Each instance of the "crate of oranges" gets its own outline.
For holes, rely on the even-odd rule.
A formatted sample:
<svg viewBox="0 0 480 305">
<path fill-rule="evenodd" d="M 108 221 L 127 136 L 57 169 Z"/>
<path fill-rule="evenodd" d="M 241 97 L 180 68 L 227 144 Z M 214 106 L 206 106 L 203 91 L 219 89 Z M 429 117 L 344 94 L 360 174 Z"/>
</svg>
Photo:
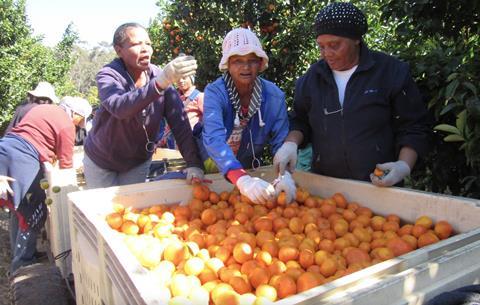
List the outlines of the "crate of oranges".
<svg viewBox="0 0 480 305">
<path fill-rule="evenodd" d="M 163 181 L 119 187 L 78 192 L 68 195 L 72 204 L 71 214 L 73 263 L 78 304 L 88 304 L 87 299 L 110 304 L 281 304 L 335 302 L 333 296 L 348 295 L 348 304 L 353 304 L 360 290 L 370 278 L 373 287 L 389 289 L 387 283 L 395 275 L 434 260 L 444 260 L 445 255 L 472 244 L 480 237 L 478 201 L 395 188 L 377 188 L 368 183 L 337 179 L 297 171 L 293 177 L 298 185 L 295 202 L 286 205 L 283 194 L 264 205 L 254 205 L 219 175 L 211 175 L 212 184 L 187 185 L 182 181 Z M 273 181 L 272 169 L 268 167 L 251 173 Z M 385 304 L 385 300 L 370 296 L 367 304 Z"/>
</svg>

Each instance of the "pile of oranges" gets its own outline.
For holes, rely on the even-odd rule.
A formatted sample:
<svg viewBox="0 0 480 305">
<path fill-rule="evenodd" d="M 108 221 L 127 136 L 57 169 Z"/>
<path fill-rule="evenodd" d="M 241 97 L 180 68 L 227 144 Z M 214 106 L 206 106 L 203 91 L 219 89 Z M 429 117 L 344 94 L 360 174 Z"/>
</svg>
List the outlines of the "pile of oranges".
<svg viewBox="0 0 480 305">
<path fill-rule="evenodd" d="M 236 189 L 219 193 L 211 191 L 205 184 L 193 186 L 193 198 L 184 206 L 157 205 L 139 210 L 116 204 L 113 213 L 106 216 L 106 220 L 112 229 L 125 233 L 125 242 L 143 266 L 150 269 L 158 281 L 162 301 L 168 304 L 267 304 L 331 281 L 359 270 L 449 237 L 452 233 L 452 226 L 446 221 L 433 222 L 429 216 L 421 216 L 412 224 L 404 224 L 397 215 L 375 216 L 370 209 L 355 202 L 348 202 L 340 192 L 329 198 L 312 197 L 305 189 L 298 188 L 295 202 L 285 205 L 285 194 L 281 193 L 275 200 L 263 205 L 254 205 Z"/>
</svg>

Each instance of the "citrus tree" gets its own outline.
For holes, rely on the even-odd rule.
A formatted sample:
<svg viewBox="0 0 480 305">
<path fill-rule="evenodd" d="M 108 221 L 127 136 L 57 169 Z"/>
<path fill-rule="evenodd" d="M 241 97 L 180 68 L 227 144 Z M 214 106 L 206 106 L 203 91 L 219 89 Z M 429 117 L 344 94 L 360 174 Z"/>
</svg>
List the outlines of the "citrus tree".
<svg viewBox="0 0 480 305">
<path fill-rule="evenodd" d="M 479 13 L 480 3 L 474 0 L 446 1 L 425 0 L 421 1 L 380 0 L 376 1 L 351 1 L 367 14 L 369 29 L 364 39 L 371 48 L 383 51 L 408 62 L 431 113 L 432 137 L 430 155 L 419 161 L 408 185 L 416 188 L 430 191 L 475 197 L 480 197 L 480 103 L 478 98 L 480 79 Z M 262 76 L 272 81 L 286 92 L 288 106 L 292 103 L 295 80 L 318 58 L 319 53 L 314 40 L 313 23 L 316 13 L 331 1 L 285 0 L 236 1 L 228 0 L 197 1 L 193 0 L 159 0 L 160 13 L 149 28 L 154 47 L 154 61 L 161 66 L 181 53 L 194 55 L 198 61 L 197 84 L 201 89 L 220 75 L 218 66 L 221 56 L 221 42 L 226 33 L 236 27 L 247 27 L 257 33 L 270 59 L 269 67 Z"/>
<path fill-rule="evenodd" d="M 55 85 L 57 95 L 61 96 L 67 93 L 72 94 L 75 90 L 68 80 L 68 73 L 73 61 L 71 54 L 72 47 L 77 39 L 77 34 L 68 27 L 65 31 L 62 40 L 53 48 L 46 47 L 41 44 L 41 39 L 32 35 L 32 31 L 27 21 L 25 9 L 25 0 L 1 0 L 0 5 L 0 48 L 0 102 L 0 131 L 4 130 L 10 120 L 17 105 L 27 97 L 27 91 L 33 89 L 39 81 L 47 81 Z"/>
<path fill-rule="evenodd" d="M 394 0 L 379 0 L 384 21 L 395 21 L 393 28 L 397 39 L 389 42 L 389 46 L 409 62 L 432 115 L 432 126 L 434 130 L 431 146 L 431 154 L 424 160 L 422 171 L 417 171 L 414 183 L 420 188 L 432 191 L 480 198 L 480 73 L 480 25 L 480 2 L 473 0 L 463 0 L 454 2 L 429 0 L 413 2 Z"/>
</svg>

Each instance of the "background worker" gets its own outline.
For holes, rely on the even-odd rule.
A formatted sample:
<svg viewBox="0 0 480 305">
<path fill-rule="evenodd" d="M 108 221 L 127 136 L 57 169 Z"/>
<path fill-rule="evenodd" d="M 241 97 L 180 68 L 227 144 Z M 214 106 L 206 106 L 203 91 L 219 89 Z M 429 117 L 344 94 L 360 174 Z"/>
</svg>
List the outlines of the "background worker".
<svg viewBox="0 0 480 305">
<path fill-rule="evenodd" d="M 91 113 L 91 107 L 85 99 L 78 100 L 73 103 L 68 97 L 60 101 L 60 106 L 45 104 L 36 106 L 26 113 L 25 117 L 8 133 L 0 141 L 0 206 L 7 206 L 10 210 L 10 235 L 12 259 L 11 268 L 12 273 L 21 266 L 35 263 L 36 238 L 39 231 L 45 223 L 47 212 L 45 204 L 45 192 L 40 189 L 40 181 L 43 177 L 43 161 L 52 163 L 57 159 L 60 168 L 71 168 L 73 164 L 74 131 L 76 126 L 84 124 L 84 119 Z"/>
<path fill-rule="evenodd" d="M 50 83 L 46 82 L 39 82 L 34 90 L 28 91 L 27 99 L 18 106 L 17 107 L 13 116 L 13 117 L 5 131 L 5 134 L 9 132 L 25 115 L 29 110 L 37 105 L 42 104 L 58 104 L 59 100 L 55 93 L 55 89 Z"/>
</svg>

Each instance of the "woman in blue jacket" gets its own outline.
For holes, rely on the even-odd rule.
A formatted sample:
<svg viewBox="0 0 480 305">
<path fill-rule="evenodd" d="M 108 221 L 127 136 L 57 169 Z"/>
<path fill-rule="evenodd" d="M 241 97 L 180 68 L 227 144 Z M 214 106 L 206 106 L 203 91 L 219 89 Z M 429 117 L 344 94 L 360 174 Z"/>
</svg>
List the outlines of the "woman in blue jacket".
<svg viewBox="0 0 480 305">
<path fill-rule="evenodd" d="M 238 187 L 241 193 L 256 203 L 264 203 L 282 190 L 286 192 L 290 202 L 296 192 L 293 180 L 289 174 L 280 177 L 279 182 L 273 185 L 261 179 L 249 176 L 244 169 L 249 168 L 255 168 L 261 165 L 261 158 L 265 145 L 269 142 L 273 154 L 279 149 L 288 133 L 288 120 L 284 93 L 274 84 L 257 75 L 268 67 L 268 58 L 255 34 L 248 29 L 238 28 L 229 32 L 224 39 L 222 46 L 222 58 L 218 67 L 224 74 L 205 88 L 203 142 L 209 156 L 227 179 Z"/>
</svg>

